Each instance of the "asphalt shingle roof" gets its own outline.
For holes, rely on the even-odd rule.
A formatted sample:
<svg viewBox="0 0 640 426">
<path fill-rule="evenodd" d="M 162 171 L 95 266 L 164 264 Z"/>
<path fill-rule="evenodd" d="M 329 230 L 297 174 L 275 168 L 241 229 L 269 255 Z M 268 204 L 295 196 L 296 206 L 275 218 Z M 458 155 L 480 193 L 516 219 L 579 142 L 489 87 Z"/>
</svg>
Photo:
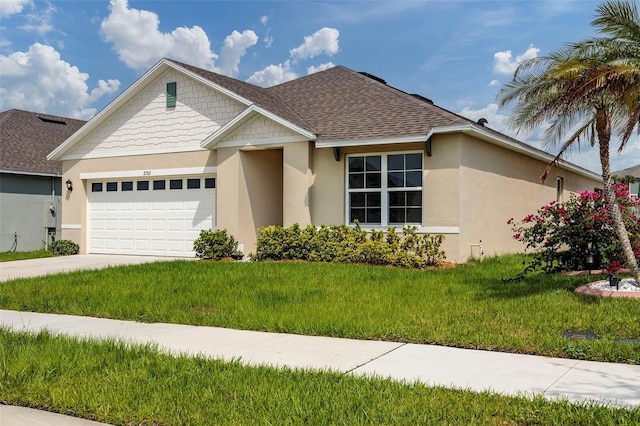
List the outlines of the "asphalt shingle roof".
<svg viewBox="0 0 640 426">
<path fill-rule="evenodd" d="M 304 129 L 316 134 L 318 141 L 351 140 L 427 134 L 433 127 L 460 124 L 467 124 L 471 121 L 428 102 L 343 66 L 338 66 L 275 86 L 268 88 L 264 88 L 183 63 L 169 59 L 178 65 L 219 85 L 234 92 L 273 113 Z"/>
<path fill-rule="evenodd" d="M 621 177 L 630 176 L 632 176 L 636 178 L 640 178 L 640 164 L 621 170 L 612 172 L 611 174 L 614 175 Z"/>
<path fill-rule="evenodd" d="M 0 112 L 0 170 L 7 170 L 20 172 L 47 173 L 55 174 L 61 172 L 61 161 L 48 161 L 45 157 L 80 128 L 86 121 L 14 109 Z"/>
</svg>

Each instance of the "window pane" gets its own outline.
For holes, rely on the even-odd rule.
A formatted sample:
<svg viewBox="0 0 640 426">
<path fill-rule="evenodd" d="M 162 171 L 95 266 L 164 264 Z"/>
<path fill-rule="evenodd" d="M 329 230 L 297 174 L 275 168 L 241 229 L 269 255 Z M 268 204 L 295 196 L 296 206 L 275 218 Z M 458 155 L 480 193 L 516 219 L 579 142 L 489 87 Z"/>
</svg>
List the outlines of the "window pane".
<svg viewBox="0 0 640 426">
<path fill-rule="evenodd" d="M 422 192 L 420 191 L 407 191 L 406 194 L 406 206 L 422 207 Z"/>
<path fill-rule="evenodd" d="M 153 189 L 156 190 L 164 190 L 166 185 L 165 180 L 154 180 L 153 183 Z"/>
<path fill-rule="evenodd" d="M 133 182 L 131 181 L 124 181 L 122 182 L 121 183 L 121 191 L 132 191 L 133 189 Z"/>
<path fill-rule="evenodd" d="M 421 223 L 422 221 L 422 209 L 420 208 L 408 208 L 407 210 L 407 214 L 406 221 L 409 223 Z"/>
<path fill-rule="evenodd" d="M 381 174 L 379 173 L 367 173 L 366 176 L 366 187 L 369 188 L 380 188 L 381 186 Z"/>
<path fill-rule="evenodd" d="M 389 195 L 389 205 L 393 207 L 403 207 L 406 205 L 405 202 L 405 192 L 401 191 L 397 191 L 399 192 L 390 192 Z"/>
<path fill-rule="evenodd" d="M 381 197 L 380 193 L 374 192 L 365 193 L 367 194 L 366 202 L 367 206 L 368 207 L 380 207 L 381 205 Z"/>
<path fill-rule="evenodd" d="M 200 187 L 201 182 L 199 178 L 197 179 L 191 178 L 193 179 L 187 179 L 187 189 L 199 189 Z"/>
<path fill-rule="evenodd" d="M 106 186 L 106 190 L 110 192 L 117 191 L 117 182 L 107 182 Z"/>
<path fill-rule="evenodd" d="M 350 193 L 350 205 L 352 208 L 355 207 L 365 207 L 365 193 L 359 192 L 355 193 Z"/>
<path fill-rule="evenodd" d="M 145 191 L 149 189 L 149 181 L 137 181 L 137 190 L 140 191 Z"/>
<path fill-rule="evenodd" d="M 403 208 L 390 208 L 389 211 L 389 223 L 405 223 L 405 209 Z"/>
<path fill-rule="evenodd" d="M 418 153 L 414 153 L 416 154 L 406 154 L 405 160 L 406 162 L 406 169 L 409 170 L 421 170 L 422 168 L 422 154 Z"/>
<path fill-rule="evenodd" d="M 366 223 L 373 224 L 380 224 L 381 222 L 381 209 L 377 208 L 373 208 L 375 209 L 367 209 L 367 214 Z"/>
<path fill-rule="evenodd" d="M 366 171 L 381 171 L 381 156 L 367 156 L 366 159 Z"/>
<path fill-rule="evenodd" d="M 422 185 L 422 171 L 410 171 L 406 172 L 406 179 L 405 186 L 408 187 L 421 187 Z"/>
<path fill-rule="evenodd" d="M 350 157 L 349 160 L 349 172 L 363 172 L 364 170 L 364 157 Z"/>
<path fill-rule="evenodd" d="M 170 189 L 173 190 L 178 189 L 182 189 L 183 185 L 183 183 L 182 179 L 171 179 L 170 182 Z"/>
<path fill-rule="evenodd" d="M 389 172 L 388 175 L 388 188 L 404 187 L 404 172 Z"/>
<path fill-rule="evenodd" d="M 388 170 L 404 170 L 404 154 L 401 154 L 397 155 L 389 155 L 388 158 Z"/>
<path fill-rule="evenodd" d="M 102 182 L 95 182 L 93 183 L 92 184 L 92 192 L 102 192 L 103 188 L 103 186 Z"/>
<path fill-rule="evenodd" d="M 349 188 L 364 188 L 364 173 L 360 173 L 356 174 L 350 174 L 349 177 Z"/>
<path fill-rule="evenodd" d="M 215 188 L 216 186 L 216 179 L 214 178 L 205 178 L 205 188 Z"/>
<path fill-rule="evenodd" d="M 352 223 L 356 221 L 356 220 L 360 222 L 360 223 L 364 223 L 366 222 L 365 217 L 365 209 L 363 208 L 359 208 L 355 209 L 351 209 L 350 212 L 350 222 Z"/>
</svg>

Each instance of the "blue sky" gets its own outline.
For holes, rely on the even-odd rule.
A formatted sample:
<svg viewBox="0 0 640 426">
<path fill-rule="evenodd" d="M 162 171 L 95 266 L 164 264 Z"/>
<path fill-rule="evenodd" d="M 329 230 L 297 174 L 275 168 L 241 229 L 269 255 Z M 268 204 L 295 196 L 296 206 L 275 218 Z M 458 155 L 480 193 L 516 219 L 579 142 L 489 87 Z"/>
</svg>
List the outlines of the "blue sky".
<svg viewBox="0 0 640 426">
<path fill-rule="evenodd" d="M 568 43 L 596 35 L 590 24 L 599 1 L 588 0 L 486 1 L 215 1 L 135 0 L 72 1 L 1 0 L 0 7 L 0 111 L 15 108 L 66 116 L 88 119 L 114 99 L 162 57 L 169 57 L 264 86 L 275 84 L 335 65 L 342 65 L 379 76 L 398 89 L 428 97 L 440 106 L 473 119 L 487 118 L 491 127 L 538 147 L 545 147 L 541 129 L 530 134 L 517 134 L 506 126 L 509 110 L 499 110 L 494 100 L 501 86 L 510 79 L 519 60 L 546 54 Z M 618 156 L 612 148 L 612 170 L 621 169 L 640 163 L 640 138 L 635 134 L 623 154 Z M 600 170 L 597 152 L 584 146 L 568 155 L 568 160 L 596 172 Z"/>
</svg>

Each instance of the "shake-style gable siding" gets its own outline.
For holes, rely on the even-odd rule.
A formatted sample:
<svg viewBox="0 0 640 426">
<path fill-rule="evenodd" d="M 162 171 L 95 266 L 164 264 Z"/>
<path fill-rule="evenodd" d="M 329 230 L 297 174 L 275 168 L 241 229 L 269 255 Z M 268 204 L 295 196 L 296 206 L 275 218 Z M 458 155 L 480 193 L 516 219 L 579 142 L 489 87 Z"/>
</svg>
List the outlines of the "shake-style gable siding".
<svg viewBox="0 0 640 426">
<path fill-rule="evenodd" d="M 224 142 L 257 141 L 261 139 L 272 139 L 292 137 L 300 137 L 300 135 L 268 118 L 263 116 L 257 116 L 228 137 L 224 139 Z"/>
<path fill-rule="evenodd" d="M 144 90 L 109 117 L 104 122 L 69 151 L 64 158 L 92 158 L 106 156 L 201 150 L 201 141 L 227 123 L 241 112 L 246 107 L 233 99 L 209 87 L 174 70 L 170 70 L 150 83 Z M 166 108 L 166 85 L 170 82 L 177 82 L 177 107 Z"/>
</svg>

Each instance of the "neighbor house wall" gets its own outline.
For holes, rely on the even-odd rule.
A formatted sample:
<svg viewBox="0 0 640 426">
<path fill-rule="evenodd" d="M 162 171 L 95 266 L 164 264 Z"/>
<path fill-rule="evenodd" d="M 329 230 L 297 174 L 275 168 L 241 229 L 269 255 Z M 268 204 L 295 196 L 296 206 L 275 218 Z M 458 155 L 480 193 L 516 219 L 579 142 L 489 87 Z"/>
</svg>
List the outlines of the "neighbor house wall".
<svg viewBox="0 0 640 426">
<path fill-rule="evenodd" d="M 28 175 L 1 173 L 0 178 L 0 251 L 29 251 L 41 249 L 60 237 L 61 185 L 61 177 Z M 50 236 L 47 231 L 47 227 L 55 231 Z"/>
<path fill-rule="evenodd" d="M 62 238 L 72 240 L 79 244 L 81 253 L 87 253 L 87 209 L 88 179 L 81 180 L 81 174 L 109 173 L 120 174 L 126 172 L 129 177 L 142 177 L 147 176 L 152 179 L 156 171 L 172 169 L 177 173 L 182 169 L 203 169 L 217 166 L 217 156 L 216 151 L 202 150 L 194 152 L 116 157 L 79 160 L 66 160 L 62 162 L 63 174 L 62 181 L 71 180 L 73 184 L 73 191 L 63 189 L 62 206 Z"/>
<path fill-rule="evenodd" d="M 563 177 L 564 187 L 560 201 L 568 199 L 570 193 L 585 190 L 592 190 L 599 182 L 561 168 L 553 168 L 543 184 L 539 179 L 548 164 L 544 161 L 535 159 L 468 136 L 461 136 L 460 197 L 460 246 L 458 258 L 459 263 L 465 261 L 471 256 L 471 245 L 481 242 L 485 255 L 495 255 L 514 252 L 521 252 L 525 249 L 521 242 L 514 240 L 511 228 L 507 223 L 510 218 L 521 219 L 528 214 L 534 213 L 541 206 L 557 199 L 556 186 L 556 177 Z"/>
</svg>

